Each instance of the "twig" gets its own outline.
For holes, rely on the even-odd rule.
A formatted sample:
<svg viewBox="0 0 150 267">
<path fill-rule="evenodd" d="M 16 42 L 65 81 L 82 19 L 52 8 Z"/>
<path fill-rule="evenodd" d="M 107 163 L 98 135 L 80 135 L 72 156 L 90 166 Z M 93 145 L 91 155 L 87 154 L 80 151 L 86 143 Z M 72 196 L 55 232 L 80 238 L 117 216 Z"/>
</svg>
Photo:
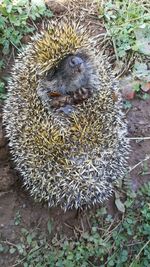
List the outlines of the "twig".
<svg viewBox="0 0 150 267">
<path fill-rule="evenodd" d="M 107 235 L 109 235 L 111 231 L 109 231 L 113 225 L 115 220 L 115 217 L 114 219 L 111 223 L 110 225 L 106 230 L 102 236 L 102 238 Z M 117 224 L 117 226 L 118 226 L 118 225 Z"/>
<path fill-rule="evenodd" d="M 145 248 L 150 242 L 150 241 L 149 239 L 141 249 L 138 254 L 137 254 L 135 258 L 129 266 L 130 267 L 134 266 L 133 265 L 138 259 L 140 255 Z"/>
<path fill-rule="evenodd" d="M 81 217 L 81 221 L 80 219 L 82 228 L 82 230 L 84 234 L 85 230 L 82 218 Z"/>
<path fill-rule="evenodd" d="M 112 237 L 111 234 L 113 231 L 117 229 L 122 222 L 122 219 L 111 231 L 107 231 L 103 234 L 102 238 L 105 237 L 104 241 L 106 242 L 107 241 Z M 105 236 L 106 234 L 106 238 Z M 113 222 L 114 224 L 114 221 Z M 113 224 L 112 223 L 112 225 L 113 225 Z"/>
<path fill-rule="evenodd" d="M 131 109 L 132 108 L 128 108 L 126 112 L 125 113 L 126 116 L 128 113 Z"/>
<path fill-rule="evenodd" d="M 132 140 L 150 140 L 150 137 L 130 137 L 127 139 Z"/>
<path fill-rule="evenodd" d="M 11 43 L 16 49 L 17 50 L 20 52 L 22 52 L 21 49 L 20 49 L 16 46 L 14 42 L 10 41 Z M 21 42 L 20 43 L 21 45 Z"/>
<path fill-rule="evenodd" d="M 17 248 L 17 245 L 14 244 L 6 240 L 7 241 L 0 241 L 3 243 Z"/>
<path fill-rule="evenodd" d="M 91 265 L 89 266 L 95 267 L 95 266 L 92 262 L 88 260 L 88 263 Z"/>
<path fill-rule="evenodd" d="M 38 28 L 32 19 L 30 18 L 32 22 L 33 25 L 31 26 L 34 26 L 37 31 L 38 29 Z"/>
<path fill-rule="evenodd" d="M 142 160 L 132 167 L 130 169 L 128 172 L 129 173 L 132 171 L 144 162 L 150 159 L 150 156 L 146 156 L 146 158 Z"/>
<path fill-rule="evenodd" d="M 19 265 L 20 267 L 20 263 L 23 263 L 26 258 L 26 256 L 18 262 L 12 265 L 11 267 L 15 267 Z"/>
<path fill-rule="evenodd" d="M 75 230 L 76 231 L 81 234 L 84 232 L 75 226 L 74 228 Z"/>
<path fill-rule="evenodd" d="M 106 37 L 107 35 L 110 36 L 111 36 L 111 38 L 113 45 L 114 50 L 117 62 L 118 60 L 119 62 L 119 57 L 118 56 L 116 44 L 114 39 L 112 35 L 106 26 L 105 24 L 106 31 L 107 33 Z"/>
<path fill-rule="evenodd" d="M 11 59 L 14 53 L 15 52 L 11 51 L 10 55 L 7 61 L 6 62 L 6 66 L 8 66 Z M 14 48 L 13 46 L 12 48 Z"/>
<path fill-rule="evenodd" d="M 90 229 L 91 229 L 91 225 L 88 217 L 86 214 L 86 218 L 89 228 Z"/>
<path fill-rule="evenodd" d="M 64 223 L 64 225 L 65 225 L 72 230 L 74 230 L 74 226 L 69 225 L 68 223 Z"/>
<path fill-rule="evenodd" d="M 138 244 L 144 243 L 142 242 L 144 241 L 140 241 L 138 242 L 132 243 L 127 245 L 127 247 L 134 246 Z"/>
</svg>

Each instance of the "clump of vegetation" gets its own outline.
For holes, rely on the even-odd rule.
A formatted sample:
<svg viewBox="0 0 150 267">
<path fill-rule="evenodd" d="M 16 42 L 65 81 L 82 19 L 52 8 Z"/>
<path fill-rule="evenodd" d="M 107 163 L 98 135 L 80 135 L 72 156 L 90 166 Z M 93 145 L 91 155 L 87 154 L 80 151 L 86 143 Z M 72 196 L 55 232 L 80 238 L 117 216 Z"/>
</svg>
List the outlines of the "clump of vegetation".
<svg viewBox="0 0 150 267">
<path fill-rule="evenodd" d="M 36 28 L 35 21 L 39 20 L 42 16 L 47 17 L 51 17 L 52 13 L 46 6 L 44 0 L 39 1 L 19 0 L 3 0 L 0 6 L 0 47 L 1 51 L 0 58 L 0 71 L 5 68 L 6 64 L 10 59 L 10 57 L 14 55 L 15 49 L 21 51 L 22 47 L 22 40 L 24 36 L 31 34 L 35 31 Z M 0 79 L 0 99 L 5 98 L 4 89 L 4 81 Z"/>
<path fill-rule="evenodd" d="M 102 267 L 106 266 L 125 267 L 145 267 L 149 266 L 150 260 L 150 206 L 149 202 L 150 194 L 150 183 L 144 185 L 138 193 L 136 197 L 129 193 L 125 202 L 126 211 L 120 220 L 116 221 L 111 216 L 107 215 L 105 208 L 98 210 L 96 214 L 91 214 L 89 219 L 91 227 L 90 232 L 80 231 L 78 232 L 79 238 L 76 237 L 68 239 L 64 236 L 58 237 L 54 235 L 50 242 L 48 236 L 44 236 L 34 231 L 30 232 L 23 228 L 21 234 L 20 242 L 17 244 L 10 244 L 6 242 L 1 242 L 0 249 L 1 253 L 9 252 L 11 254 L 16 254 L 16 266 L 30 267 L 34 266 L 39 267 L 88 267 Z M 48 231 L 51 236 L 52 230 L 51 223 L 48 221 Z"/>
<path fill-rule="evenodd" d="M 51 17 L 52 15 L 51 11 L 49 11 L 46 7 L 44 3 L 44 1 L 40 1 L 18 0 L 4 0 L 0 6 L 0 15 L 1 13 L 0 21 L 0 44 L 2 47 L 2 51 L 3 55 L 8 55 L 11 51 L 12 46 L 16 47 L 18 49 L 22 47 L 21 41 L 22 39 L 26 34 L 33 33 L 35 29 L 35 26 L 34 21 L 44 15 L 45 16 Z"/>
<path fill-rule="evenodd" d="M 150 39 L 150 10 L 147 6 L 148 1 L 137 1 L 135 0 L 131 1 L 127 0 L 123 1 L 119 0 L 104 1 L 102 6 L 100 7 L 99 12 L 100 16 L 99 17 L 104 19 L 107 32 L 107 34 L 112 40 L 117 60 L 124 58 L 130 52 L 137 52 L 142 53 L 146 55 L 150 55 L 150 47 L 149 43 Z"/>
<path fill-rule="evenodd" d="M 133 70 L 133 76 L 136 81 L 136 82 L 133 89 L 138 97 L 143 100 L 147 100 L 150 99 L 150 70 L 148 64 L 145 63 L 135 62 Z"/>
</svg>

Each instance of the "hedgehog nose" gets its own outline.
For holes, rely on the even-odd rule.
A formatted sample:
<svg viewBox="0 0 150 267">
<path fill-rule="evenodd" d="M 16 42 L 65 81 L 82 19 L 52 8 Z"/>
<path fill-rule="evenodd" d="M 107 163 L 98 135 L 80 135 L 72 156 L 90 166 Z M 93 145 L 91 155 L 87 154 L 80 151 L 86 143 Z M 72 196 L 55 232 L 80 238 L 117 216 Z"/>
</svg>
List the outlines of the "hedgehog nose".
<svg viewBox="0 0 150 267">
<path fill-rule="evenodd" d="M 84 62 L 83 61 L 80 57 L 74 56 L 73 58 L 72 56 L 70 63 L 71 67 L 75 67 L 80 65 Z"/>
</svg>

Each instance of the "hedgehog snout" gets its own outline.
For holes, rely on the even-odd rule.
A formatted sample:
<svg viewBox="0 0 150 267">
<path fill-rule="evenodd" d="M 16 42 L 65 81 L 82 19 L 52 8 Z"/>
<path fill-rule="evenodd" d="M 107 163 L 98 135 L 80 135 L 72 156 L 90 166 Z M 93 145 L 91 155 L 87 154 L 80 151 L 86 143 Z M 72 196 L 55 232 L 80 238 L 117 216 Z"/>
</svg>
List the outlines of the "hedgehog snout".
<svg viewBox="0 0 150 267">
<path fill-rule="evenodd" d="M 78 67 L 85 62 L 82 61 L 84 60 L 77 56 L 72 56 L 70 60 L 69 64 L 72 68 L 77 67 Z"/>
</svg>

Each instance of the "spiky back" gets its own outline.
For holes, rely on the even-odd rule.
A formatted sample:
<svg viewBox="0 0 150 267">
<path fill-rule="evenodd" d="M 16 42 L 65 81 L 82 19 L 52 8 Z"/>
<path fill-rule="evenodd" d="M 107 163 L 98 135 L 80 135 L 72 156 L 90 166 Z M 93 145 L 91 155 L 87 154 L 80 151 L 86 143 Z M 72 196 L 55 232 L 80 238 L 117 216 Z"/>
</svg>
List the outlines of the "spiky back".
<svg viewBox="0 0 150 267">
<path fill-rule="evenodd" d="M 126 126 L 121 109 L 120 98 L 118 90 L 110 69 L 108 65 L 100 54 L 92 53 L 91 39 L 88 40 L 84 31 L 74 26 L 70 26 L 64 24 L 57 25 L 51 25 L 39 35 L 35 36 L 33 43 L 28 46 L 16 61 L 12 74 L 12 79 L 9 84 L 9 92 L 4 111 L 4 120 L 6 127 L 6 132 L 9 139 L 12 153 L 18 169 L 22 174 L 26 187 L 30 189 L 32 195 L 39 200 L 46 199 L 51 207 L 59 204 L 65 209 L 74 207 L 78 208 L 85 204 L 89 206 L 98 202 L 104 201 L 112 193 L 112 182 L 123 176 L 126 166 L 126 159 L 128 152 L 128 143 L 126 139 Z M 93 65 L 95 70 L 92 75 L 91 82 L 95 88 L 93 96 L 83 103 L 74 107 L 74 112 L 68 115 L 51 110 L 48 114 L 38 97 L 36 89 L 39 82 L 49 69 L 57 65 L 62 58 L 66 55 L 84 51 L 89 54 L 89 59 Z M 114 91 L 118 98 L 114 100 Z"/>
</svg>

